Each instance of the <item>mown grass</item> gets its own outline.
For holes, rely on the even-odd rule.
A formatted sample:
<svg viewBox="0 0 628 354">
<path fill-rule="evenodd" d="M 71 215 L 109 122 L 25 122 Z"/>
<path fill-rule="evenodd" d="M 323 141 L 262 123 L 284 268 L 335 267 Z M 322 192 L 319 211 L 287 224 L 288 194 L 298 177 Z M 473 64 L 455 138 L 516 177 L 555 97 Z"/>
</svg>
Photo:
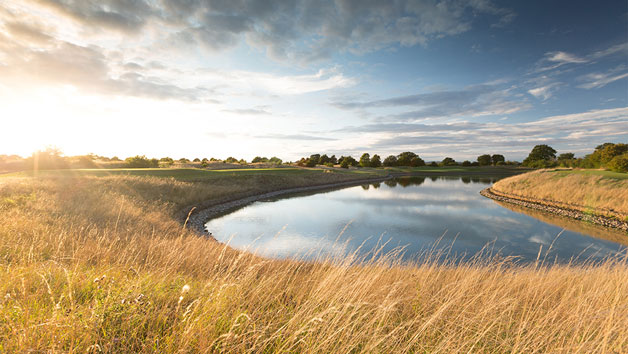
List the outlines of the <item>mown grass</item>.
<svg viewBox="0 0 628 354">
<path fill-rule="evenodd" d="M 458 265 L 437 263 L 428 258 L 417 264 L 401 263 L 394 253 L 364 263 L 352 255 L 343 259 L 320 259 L 316 262 L 265 259 L 249 253 L 237 251 L 186 231 L 172 216 L 181 207 L 202 199 L 219 199 L 241 193 L 254 193 L 272 188 L 325 183 L 364 176 L 313 172 L 281 175 L 261 173 L 257 175 L 224 175 L 203 181 L 147 176 L 92 176 L 67 174 L 54 176 L 0 178 L 0 352 L 380 352 L 625 353 L 628 349 L 628 266 L 626 258 L 577 265 L 517 264 L 508 259 L 480 258 Z"/>
<path fill-rule="evenodd" d="M 539 170 L 528 173 L 503 179 L 494 184 L 492 188 L 498 192 L 528 198 L 565 204 L 567 206 L 587 212 L 598 214 L 612 214 L 623 218 L 628 215 L 628 174 L 597 170 Z"/>
</svg>

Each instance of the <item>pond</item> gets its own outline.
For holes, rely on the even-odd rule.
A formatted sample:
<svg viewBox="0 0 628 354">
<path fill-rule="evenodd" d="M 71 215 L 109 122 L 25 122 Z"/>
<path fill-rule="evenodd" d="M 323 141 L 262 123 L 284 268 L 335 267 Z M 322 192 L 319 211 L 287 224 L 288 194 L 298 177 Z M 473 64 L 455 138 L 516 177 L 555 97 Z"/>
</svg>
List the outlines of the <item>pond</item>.
<svg viewBox="0 0 628 354">
<path fill-rule="evenodd" d="M 329 255 L 341 255 L 354 251 L 368 256 L 369 252 L 381 245 L 383 253 L 403 248 L 402 257 L 407 260 L 416 259 L 430 249 L 446 251 L 453 260 L 465 259 L 480 252 L 514 257 L 523 262 L 536 260 L 541 249 L 542 257 L 559 262 L 594 260 L 625 251 L 624 239 L 628 240 L 628 235 L 620 231 L 613 231 L 543 213 L 531 214 L 523 210 L 500 204 L 478 193 L 499 179 L 488 177 L 470 177 L 432 176 L 428 177 L 408 177 L 334 190 L 259 201 L 207 222 L 206 227 L 218 240 L 236 248 L 249 250 L 268 257 L 309 259 Z"/>
</svg>

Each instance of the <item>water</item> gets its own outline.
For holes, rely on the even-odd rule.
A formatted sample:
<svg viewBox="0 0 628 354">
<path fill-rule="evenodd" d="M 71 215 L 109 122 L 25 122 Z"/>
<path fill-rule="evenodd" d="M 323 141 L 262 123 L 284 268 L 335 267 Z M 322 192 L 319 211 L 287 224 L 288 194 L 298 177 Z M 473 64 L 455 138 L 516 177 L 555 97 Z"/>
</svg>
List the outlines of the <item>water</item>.
<svg viewBox="0 0 628 354">
<path fill-rule="evenodd" d="M 450 247 L 447 251 L 458 259 L 478 253 L 482 249 L 505 256 L 515 256 L 523 262 L 536 260 L 541 248 L 543 256 L 552 261 L 567 262 L 571 259 L 599 259 L 622 251 L 626 247 L 615 241 L 628 242 L 628 235 L 619 231 L 611 231 L 582 223 L 545 214 L 527 215 L 526 211 L 504 206 L 480 195 L 479 191 L 490 185 L 497 178 L 445 177 L 412 177 L 318 193 L 256 202 L 226 215 L 209 221 L 206 226 L 219 241 L 228 243 L 235 248 L 246 249 L 268 257 L 297 257 L 312 258 L 319 254 L 342 254 L 358 249 L 362 252 L 370 251 L 385 241 L 384 252 L 400 247 L 404 248 L 403 256 L 406 260 L 417 258 L 420 252 L 435 246 L 439 249 Z"/>
</svg>

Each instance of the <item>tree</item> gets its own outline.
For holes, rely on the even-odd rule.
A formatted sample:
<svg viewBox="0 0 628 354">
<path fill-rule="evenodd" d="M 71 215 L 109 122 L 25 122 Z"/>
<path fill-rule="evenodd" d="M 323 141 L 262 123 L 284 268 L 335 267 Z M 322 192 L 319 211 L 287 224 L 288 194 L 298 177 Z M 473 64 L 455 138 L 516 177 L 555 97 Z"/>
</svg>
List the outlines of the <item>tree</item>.
<svg viewBox="0 0 628 354">
<path fill-rule="evenodd" d="M 446 157 L 441 161 L 441 165 L 444 166 L 446 166 L 457 165 L 456 161 L 452 158 L 450 157 Z"/>
<path fill-rule="evenodd" d="M 616 172 L 628 172 L 628 153 L 623 154 L 618 156 L 615 156 L 608 164 L 608 168 Z"/>
<path fill-rule="evenodd" d="M 224 160 L 225 163 L 228 163 L 233 164 L 238 162 L 239 161 L 235 158 L 231 156 Z"/>
<path fill-rule="evenodd" d="M 429 166 L 434 167 L 438 167 L 438 163 L 434 161 L 432 161 L 429 165 Z"/>
<path fill-rule="evenodd" d="M 309 157 L 309 162 L 308 164 L 309 167 L 313 167 L 319 164 L 320 162 L 320 154 L 314 154 Z M 309 165 L 313 165 L 311 166 L 309 166 Z"/>
<path fill-rule="evenodd" d="M 503 155 L 499 154 L 495 154 L 491 156 L 492 163 L 495 165 L 496 165 L 501 162 L 502 163 L 506 162 L 505 161 L 505 157 Z"/>
<path fill-rule="evenodd" d="M 201 162 L 200 158 L 195 158 L 194 157 L 193 162 Z"/>
<path fill-rule="evenodd" d="M 400 166 L 411 166 L 411 162 L 413 158 L 418 157 L 418 155 L 412 152 L 401 152 L 397 157 L 397 165 Z"/>
<path fill-rule="evenodd" d="M 338 161 L 335 155 L 333 155 L 330 157 L 330 161 L 329 162 L 335 165 L 336 163 L 337 165 Z"/>
<path fill-rule="evenodd" d="M 319 164 L 324 165 L 330 162 L 330 159 L 327 154 L 323 154 L 320 158 L 319 160 Z"/>
<path fill-rule="evenodd" d="M 155 159 L 156 158 L 150 159 L 143 155 L 136 155 L 138 156 L 130 157 L 125 160 L 127 167 L 132 168 L 155 168 L 159 167 L 159 160 Z"/>
<path fill-rule="evenodd" d="M 183 163 L 189 163 L 190 161 L 189 159 L 185 158 L 180 158 L 178 161 L 178 162 Z"/>
<path fill-rule="evenodd" d="M 471 166 L 471 162 L 467 160 L 466 160 L 462 162 L 462 166 L 467 167 Z"/>
<path fill-rule="evenodd" d="M 371 163 L 370 159 L 370 155 L 369 153 L 365 153 L 360 157 L 359 164 L 362 167 L 369 167 Z"/>
<path fill-rule="evenodd" d="M 268 158 L 264 157 L 257 156 L 250 162 L 255 163 L 265 163 L 269 161 Z"/>
<path fill-rule="evenodd" d="M 491 165 L 492 161 L 491 155 L 485 154 L 477 157 L 477 160 L 481 167 L 482 166 L 486 166 Z"/>
<path fill-rule="evenodd" d="M 575 158 L 575 157 L 574 153 L 563 153 L 559 155 L 557 159 L 560 160 L 571 160 Z"/>
<path fill-rule="evenodd" d="M 343 168 L 347 169 L 349 167 L 350 163 L 349 159 L 347 158 L 343 158 L 341 164 L 340 162 L 340 167 Z"/>
<path fill-rule="evenodd" d="M 600 158 L 601 164 L 605 164 L 609 162 L 616 157 L 628 152 L 628 144 L 624 144 L 618 143 L 620 144 L 607 144 L 602 150 L 598 150 Z"/>
<path fill-rule="evenodd" d="M 422 160 L 419 156 L 415 156 L 417 157 L 412 158 L 410 162 L 410 166 L 414 167 L 418 167 L 425 166 L 425 163 L 423 159 Z"/>
<path fill-rule="evenodd" d="M 556 150 L 549 146 L 544 144 L 536 145 L 531 151 L 527 158 L 523 162 L 524 166 L 541 168 L 544 167 L 548 167 L 552 166 L 554 161 L 556 157 Z"/>
<path fill-rule="evenodd" d="M 397 157 L 393 156 L 395 155 L 390 155 L 384 159 L 383 164 L 384 166 L 389 167 L 397 166 Z"/>
<path fill-rule="evenodd" d="M 282 164 L 283 161 L 279 158 L 274 156 L 272 157 L 267 161 L 273 164 L 279 165 Z"/>
<path fill-rule="evenodd" d="M 376 168 L 381 167 L 382 163 L 379 155 L 375 154 L 374 154 L 370 160 L 370 166 Z"/>
</svg>

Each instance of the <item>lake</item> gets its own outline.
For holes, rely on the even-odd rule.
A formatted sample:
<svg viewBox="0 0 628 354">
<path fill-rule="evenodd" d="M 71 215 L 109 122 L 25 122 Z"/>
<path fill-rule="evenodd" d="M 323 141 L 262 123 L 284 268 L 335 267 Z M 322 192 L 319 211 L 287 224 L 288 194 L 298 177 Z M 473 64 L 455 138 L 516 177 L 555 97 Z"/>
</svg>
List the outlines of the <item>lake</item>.
<svg viewBox="0 0 628 354">
<path fill-rule="evenodd" d="M 626 233 L 601 228 L 581 222 L 500 204 L 478 194 L 499 178 L 481 177 L 456 177 L 432 176 L 428 177 L 408 177 L 334 190 L 259 201 L 207 222 L 206 227 L 216 239 L 239 249 L 246 249 L 264 256 L 281 258 L 290 257 L 309 259 L 322 255 L 339 255 L 355 251 L 366 255 L 375 248 L 384 244 L 382 251 L 387 252 L 403 247 L 403 259 L 414 260 L 431 247 L 450 253 L 448 257 L 460 260 L 481 252 L 515 257 L 523 262 L 536 260 L 541 248 L 543 258 L 563 263 L 571 260 L 599 259 L 620 252 L 627 247 L 618 242 L 628 240 Z"/>
</svg>

